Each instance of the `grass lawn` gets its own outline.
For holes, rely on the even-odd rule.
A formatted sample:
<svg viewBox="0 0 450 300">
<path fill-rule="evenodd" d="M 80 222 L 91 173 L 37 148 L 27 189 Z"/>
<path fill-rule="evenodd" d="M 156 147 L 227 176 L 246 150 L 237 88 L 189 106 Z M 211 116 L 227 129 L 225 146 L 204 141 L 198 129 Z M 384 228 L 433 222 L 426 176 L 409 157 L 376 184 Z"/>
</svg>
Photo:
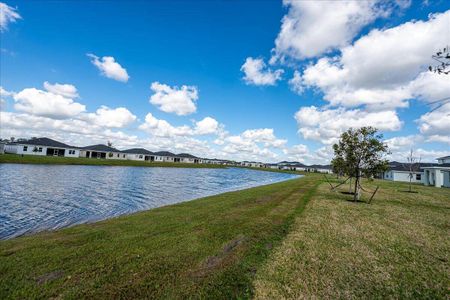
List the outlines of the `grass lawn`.
<svg viewBox="0 0 450 300">
<path fill-rule="evenodd" d="M 276 299 L 289 298 L 293 299 L 354 298 L 370 299 L 395 298 L 448 299 L 450 279 L 450 189 L 419 186 L 414 186 L 415 193 L 406 193 L 407 184 L 382 181 L 376 181 L 365 186 L 373 190 L 375 185 L 381 185 L 380 190 L 371 204 L 349 202 L 352 196 L 330 191 L 328 183 L 322 183 L 302 214 L 297 217 L 291 231 L 284 240 L 281 246 L 273 251 L 263 267 L 258 269 L 254 283 L 255 299 Z M 341 191 L 348 190 L 344 186 Z"/>
<path fill-rule="evenodd" d="M 320 182 L 317 176 L 312 175 L 307 177 L 240 191 L 228 193 L 129 215 L 92 224 L 81 225 L 53 232 L 47 232 L 0 242 L 0 299 L 51 298 L 128 298 L 186 298 L 190 297 L 224 299 L 252 296 L 252 284 L 255 274 L 274 247 L 278 245 L 287 233 L 295 218 L 303 209 Z"/>
<path fill-rule="evenodd" d="M 76 165 L 96 165 L 119 166 L 129 166 L 152 167 L 170 167 L 193 168 L 224 168 L 224 166 L 211 164 L 176 163 L 168 162 L 151 162 L 141 161 L 125 160 L 103 159 L 77 158 L 61 157 L 29 155 L 4 154 L 0 156 L 0 163 L 11 163 L 34 164 L 53 164 Z"/>
</svg>

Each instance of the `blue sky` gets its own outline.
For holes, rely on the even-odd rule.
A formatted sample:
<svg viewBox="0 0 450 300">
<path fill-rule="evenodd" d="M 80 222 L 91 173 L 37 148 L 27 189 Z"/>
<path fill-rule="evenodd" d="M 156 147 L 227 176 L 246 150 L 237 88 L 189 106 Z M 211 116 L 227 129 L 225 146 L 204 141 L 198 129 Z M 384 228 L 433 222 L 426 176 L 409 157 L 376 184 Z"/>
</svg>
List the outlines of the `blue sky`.
<svg viewBox="0 0 450 300">
<path fill-rule="evenodd" d="M 430 113 L 429 102 L 450 94 L 450 78 L 426 72 L 432 53 L 450 41 L 449 3 L 445 1 L 368 1 L 364 2 L 256 1 L 91 1 L 8 1 L 2 5 L 1 57 L 2 115 L 0 137 L 49 136 L 70 143 L 83 145 L 111 140 L 118 148 L 141 146 L 151 149 L 193 153 L 201 156 L 269 161 L 298 160 L 308 163 L 326 163 L 331 155 L 331 145 L 343 130 L 351 126 L 372 125 L 381 128 L 392 150 L 394 159 L 401 159 L 411 147 L 427 161 L 450 151 L 448 105 Z M 391 55 L 393 39 L 401 56 Z"/>
</svg>

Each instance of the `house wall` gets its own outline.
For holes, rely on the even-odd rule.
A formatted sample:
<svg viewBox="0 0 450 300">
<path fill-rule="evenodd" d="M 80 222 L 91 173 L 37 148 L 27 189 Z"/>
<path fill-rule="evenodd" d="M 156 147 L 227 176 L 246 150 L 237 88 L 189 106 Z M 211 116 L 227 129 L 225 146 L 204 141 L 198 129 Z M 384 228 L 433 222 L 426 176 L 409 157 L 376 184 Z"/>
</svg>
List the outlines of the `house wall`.
<svg viewBox="0 0 450 300">
<path fill-rule="evenodd" d="M 445 187 L 449 187 L 450 189 L 450 171 L 446 171 L 442 172 L 443 174 L 443 184 L 441 184 Z"/>
<path fill-rule="evenodd" d="M 6 144 L 4 149 L 5 153 L 17 154 L 18 146 L 15 144 L 8 144 L 10 145 Z"/>
<path fill-rule="evenodd" d="M 106 155 L 106 159 L 120 160 L 124 160 L 126 159 L 126 155 L 125 153 L 111 152 L 107 152 Z"/>
<path fill-rule="evenodd" d="M 45 156 L 47 152 L 47 147 L 43 146 L 39 146 L 22 144 L 17 144 L 17 151 L 16 153 L 20 155 L 38 155 Z M 34 152 L 35 146 L 38 151 Z"/>
<path fill-rule="evenodd" d="M 130 160 L 143 161 L 145 160 L 145 156 L 147 155 L 141 154 L 133 154 L 127 153 L 126 155 L 126 159 Z"/>
<path fill-rule="evenodd" d="M 394 169 L 393 174 L 393 180 L 396 181 L 406 182 L 410 182 L 409 172 L 407 171 L 395 171 Z M 423 178 L 424 176 L 422 172 L 414 172 L 411 181 L 413 183 L 423 183 Z M 417 179 L 417 175 L 420 175 L 420 179 Z"/>
<path fill-rule="evenodd" d="M 67 149 L 69 148 L 65 149 L 64 156 L 67 157 L 71 157 L 73 158 L 80 157 L 80 150 L 76 149 Z M 71 154 L 69 153 L 72 152 Z M 70 150 L 72 151 L 69 151 Z"/>
</svg>

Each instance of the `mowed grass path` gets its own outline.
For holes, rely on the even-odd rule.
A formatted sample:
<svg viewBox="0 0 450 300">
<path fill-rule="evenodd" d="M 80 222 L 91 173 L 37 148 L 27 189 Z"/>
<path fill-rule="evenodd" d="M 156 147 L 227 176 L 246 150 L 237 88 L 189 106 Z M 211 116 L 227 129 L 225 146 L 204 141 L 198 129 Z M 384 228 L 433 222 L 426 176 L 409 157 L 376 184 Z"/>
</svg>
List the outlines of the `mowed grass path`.
<svg viewBox="0 0 450 300">
<path fill-rule="evenodd" d="M 52 164 L 75 165 L 88 165 L 111 166 L 129 166 L 152 167 L 168 167 L 191 168 L 224 168 L 224 166 L 215 164 L 204 164 L 184 163 L 162 162 L 136 161 L 132 160 L 101 159 L 85 158 L 56 157 L 52 156 L 24 155 L 24 156 L 13 154 L 2 154 L 0 157 L 0 163 L 8 163 L 31 164 Z"/>
<path fill-rule="evenodd" d="M 292 229 L 280 247 L 274 250 L 264 266 L 258 269 L 254 286 L 256 299 L 335 299 L 339 298 L 352 299 L 414 298 L 427 299 L 448 299 L 450 286 L 450 189 L 419 186 L 414 186 L 415 193 L 406 193 L 407 184 L 382 181 L 364 184 L 367 188 L 374 189 L 374 185 L 381 185 L 381 189 L 371 204 L 349 202 L 351 196 L 330 191 L 328 183 L 322 183 L 301 216 L 297 217 Z M 344 191 L 348 188 L 344 187 L 340 191 Z"/>
<path fill-rule="evenodd" d="M 223 299 L 252 297 L 252 285 L 255 274 L 273 249 L 286 235 L 296 216 L 300 214 L 321 180 L 316 174 L 305 177 L 284 182 L 210 197 L 151 210 L 91 224 L 77 226 L 53 232 L 47 232 L 0 242 L 0 299 L 51 298 L 77 299 L 84 298 L 106 299 L 161 298 L 171 299 L 190 298 L 208 298 Z"/>
</svg>

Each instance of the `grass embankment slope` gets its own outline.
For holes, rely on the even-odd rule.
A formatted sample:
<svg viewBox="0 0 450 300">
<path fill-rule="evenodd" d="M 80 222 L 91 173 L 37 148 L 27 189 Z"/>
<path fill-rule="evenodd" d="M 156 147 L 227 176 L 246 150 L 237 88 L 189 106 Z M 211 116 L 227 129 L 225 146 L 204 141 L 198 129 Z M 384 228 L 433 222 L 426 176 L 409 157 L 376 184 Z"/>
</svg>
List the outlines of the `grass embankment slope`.
<svg viewBox="0 0 450 300">
<path fill-rule="evenodd" d="M 291 231 L 280 246 L 270 256 L 265 265 L 258 270 L 254 284 L 256 298 L 260 299 L 303 298 L 307 299 L 316 298 L 391 298 L 402 299 L 407 298 L 448 299 L 450 283 L 450 217 L 450 189 L 419 186 L 412 188 L 419 193 L 407 193 L 407 184 L 382 181 L 366 183 L 366 187 L 374 191 L 374 185 L 382 185 L 372 204 L 350 202 L 351 196 L 330 191 L 328 183 L 322 183 L 301 216 L 297 217 Z M 365 194 L 366 200 L 371 195 Z M 344 186 L 341 191 L 347 190 Z"/>
<path fill-rule="evenodd" d="M 0 156 L 0 163 L 8 163 L 31 164 L 50 164 L 73 165 L 89 165 L 112 166 L 128 166 L 151 167 L 168 167 L 191 168 L 224 168 L 224 166 L 212 164 L 203 164 L 183 163 L 161 162 L 138 161 L 128 160 L 103 159 L 81 158 L 57 157 L 50 156 L 24 155 L 24 156 L 13 154 L 4 154 Z"/>
<path fill-rule="evenodd" d="M 251 296 L 253 279 L 256 271 L 264 262 L 270 252 L 287 233 L 295 218 L 303 209 L 319 183 L 316 175 L 274 184 L 215 196 L 151 210 L 92 224 L 82 225 L 53 232 L 47 232 L 0 242 L 0 298 L 48 298 L 52 297 L 71 298 L 166 298 L 170 299 L 195 297 L 202 298 L 219 298 L 226 299 Z"/>
</svg>

